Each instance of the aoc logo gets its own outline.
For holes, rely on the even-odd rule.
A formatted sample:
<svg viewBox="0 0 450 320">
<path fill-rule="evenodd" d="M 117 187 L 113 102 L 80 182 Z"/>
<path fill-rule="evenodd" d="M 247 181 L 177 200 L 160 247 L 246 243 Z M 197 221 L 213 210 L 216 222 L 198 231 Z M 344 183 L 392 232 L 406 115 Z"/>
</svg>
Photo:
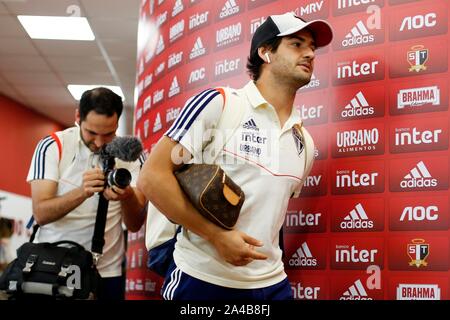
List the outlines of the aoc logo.
<svg viewBox="0 0 450 320">
<path fill-rule="evenodd" d="M 424 239 L 413 239 L 410 244 L 407 244 L 407 250 L 408 256 L 412 259 L 409 263 L 410 266 L 414 266 L 418 268 L 422 267 L 421 266 L 425 267 L 429 264 L 425 261 L 428 256 L 430 251 L 430 245 L 426 243 Z"/>
<path fill-rule="evenodd" d="M 234 45 L 243 41 L 242 30 L 242 24 L 243 23 L 240 22 L 233 24 L 220 29 L 216 31 L 216 50 L 217 50 L 228 47 Z"/>
<path fill-rule="evenodd" d="M 206 81 L 207 79 L 206 73 L 206 69 L 205 67 L 201 67 L 201 68 L 196 69 L 191 72 L 188 79 L 188 83 L 191 87 L 195 86 L 200 85 Z"/>
<path fill-rule="evenodd" d="M 436 284 L 399 284 L 397 288 L 397 300 L 441 300 L 441 291 L 440 287 Z"/>
<path fill-rule="evenodd" d="M 446 34 L 448 29 L 447 22 L 448 17 L 447 4 L 445 3 L 436 1 L 436 3 L 420 7 L 416 6 L 412 7 L 407 7 L 401 10 L 401 12 L 396 12 L 391 16 L 390 31 L 390 41 L 396 41 L 417 38 L 424 38 L 430 36 L 434 36 Z"/>
</svg>

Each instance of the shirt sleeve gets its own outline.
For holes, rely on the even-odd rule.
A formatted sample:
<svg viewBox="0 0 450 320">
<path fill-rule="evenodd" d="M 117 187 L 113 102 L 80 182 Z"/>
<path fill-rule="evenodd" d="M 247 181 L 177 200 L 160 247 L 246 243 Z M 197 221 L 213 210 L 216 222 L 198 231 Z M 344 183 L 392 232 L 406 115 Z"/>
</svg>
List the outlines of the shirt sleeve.
<svg viewBox="0 0 450 320">
<path fill-rule="evenodd" d="M 26 181 L 30 182 L 34 180 L 52 180 L 58 182 L 59 180 L 59 154 L 58 147 L 56 142 L 52 136 L 49 136 L 42 139 L 38 144 L 35 150 L 31 163 Z"/>
<path fill-rule="evenodd" d="M 191 98 L 187 101 L 180 114 L 164 136 L 166 136 L 179 143 L 189 151 L 193 156 L 201 154 L 206 145 L 211 141 L 213 130 L 216 128 L 222 113 L 224 103 L 224 99 L 220 90 L 216 89 L 208 89 Z"/>
</svg>

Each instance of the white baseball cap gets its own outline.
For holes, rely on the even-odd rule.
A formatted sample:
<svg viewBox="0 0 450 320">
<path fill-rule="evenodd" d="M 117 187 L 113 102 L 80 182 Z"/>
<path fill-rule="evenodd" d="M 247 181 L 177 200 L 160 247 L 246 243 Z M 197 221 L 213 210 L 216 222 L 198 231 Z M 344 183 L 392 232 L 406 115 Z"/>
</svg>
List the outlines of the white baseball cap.
<svg viewBox="0 0 450 320">
<path fill-rule="evenodd" d="M 250 54 L 254 54 L 260 46 L 269 40 L 275 37 L 281 37 L 293 34 L 307 27 L 313 34 L 316 48 L 327 46 L 326 45 L 330 44 L 333 38 L 333 32 L 331 27 L 325 20 L 313 20 L 308 22 L 297 16 L 292 12 L 288 12 L 280 15 L 272 15 L 267 18 L 266 21 L 257 28 L 252 39 Z"/>
</svg>

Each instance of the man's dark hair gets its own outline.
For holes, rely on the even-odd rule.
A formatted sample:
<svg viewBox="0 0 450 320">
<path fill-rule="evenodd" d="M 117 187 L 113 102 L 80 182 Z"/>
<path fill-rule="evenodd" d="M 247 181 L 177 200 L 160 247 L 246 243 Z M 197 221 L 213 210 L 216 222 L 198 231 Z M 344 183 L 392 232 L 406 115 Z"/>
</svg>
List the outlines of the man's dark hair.
<svg viewBox="0 0 450 320">
<path fill-rule="evenodd" d="M 259 57 L 257 49 L 255 52 L 250 52 L 250 55 L 247 60 L 247 71 L 251 78 L 251 79 L 255 81 L 259 79 L 261 71 L 261 66 L 263 65 L 264 61 L 264 60 Z M 275 37 L 271 39 L 260 45 L 260 47 L 264 46 L 269 48 L 271 52 L 276 52 L 281 42 L 282 38 L 283 37 Z"/>
<path fill-rule="evenodd" d="M 98 87 L 84 92 L 80 100 L 79 107 L 80 119 L 81 121 L 85 120 L 87 116 L 90 111 L 95 111 L 96 113 L 110 117 L 116 114 L 119 119 L 123 109 L 123 105 L 122 98 L 118 95 L 109 89 L 102 87 Z"/>
</svg>

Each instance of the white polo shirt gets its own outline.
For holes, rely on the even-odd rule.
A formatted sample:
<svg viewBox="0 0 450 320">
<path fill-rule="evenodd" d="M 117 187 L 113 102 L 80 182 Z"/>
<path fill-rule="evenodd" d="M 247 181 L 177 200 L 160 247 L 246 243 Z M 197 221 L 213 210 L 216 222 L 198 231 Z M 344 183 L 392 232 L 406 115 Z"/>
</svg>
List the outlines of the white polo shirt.
<svg viewBox="0 0 450 320">
<path fill-rule="evenodd" d="M 64 134 L 64 139 L 76 139 L 75 143 L 66 142 L 77 147 L 73 160 L 60 176 L 59 169 L 59 148 L 54 138 L 50 136 L 43 139 L 38 143 L 32 160 L 27 178 L 27 182 L 40 179 L 56 181 L 58 183 L 57 196 L 61 196 L 81 186 L 83 173 L 97 165 L 101 166 L 98 155 L 94 154 L 84 143 L 81 139 L 79 129 L 72 128 L 55 134 L 59 136 Z M 59 220 L 40 227 L 34 242 L 54 242 L 64 240 L 69 240 L 79 243 L 87 250 L 91 250 L 92 241 L 99 198 L 97 192 L 72 211 Z M 105 230 L 105 244 L 103 250 L 103 255 L 100 259 L 97 267 L 102 277 L 114 277 L 122 275 L 122 266 L 125 250 L 120 201 L 109 201 L 108 212 Z M 127 168 L 132 175 L 131 186 L 136 186 L 136 181 L 143 161 L 142 157 L 134 162 L 124 162 L 116 159 L 116 168 Z"/>
<path fill-rule="evenodd" d="M 179 234 L 174 255 L 175 262 L 182 271 L 194 277 L 217 285 L 234 288 L 263 288 L 277 283 L 287 278 L 282 261 L 282 253 L 279 247 L 279 231 L 284 221 L 289 199 L 294 193 L 298 194 L 301 188 L 305 161 L 302 145 L 292 126 L 301 123 L 300 115 L 294 107 L 289 118 L 282 129 L 275 109 L 261 95 L 255 84 L 251 81 L 243 89 L 247 100 L 245 113 L 240 126 L 225 146 L 216 162 L 241 187 L 245 194 L 245 201 L 235 228 L 263 242 L 263 247 L 256 249 L 269 257 L 265 260 L 255 260 L 245 266 L 234 266 L 224 261 L 209 242 L 187 230 Z M 209 89 L 189 100 L 178 118 L 165 135 L 180 143 L 193 154 L 198 153 L 202 145 L 208 151 L 208 129 L 215 128 L 221 116 L 224 100 L 219 91 L 215 89 Z M 199 136 L 198 130 L 204 130 L 206 143 L 199 143 L 193 138 Z M 198 125 L 193 125 L 196 120 Z"/>
</svg>

